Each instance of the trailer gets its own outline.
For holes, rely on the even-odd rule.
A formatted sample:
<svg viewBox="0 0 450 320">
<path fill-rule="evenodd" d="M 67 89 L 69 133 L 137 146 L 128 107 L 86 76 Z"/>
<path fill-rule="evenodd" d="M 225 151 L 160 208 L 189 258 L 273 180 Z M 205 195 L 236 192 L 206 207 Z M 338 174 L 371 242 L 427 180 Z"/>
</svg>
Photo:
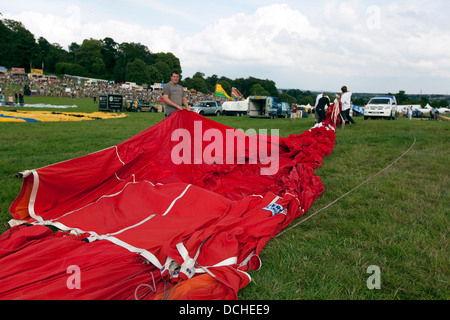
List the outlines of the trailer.
<svg viewBox="0 0 450 320">
<path fill-rule="evenodd" d="M 122 111 L 123 105 L 123 97 L 122 95 L 114 94 L 107 94 L 105 95 L 99 95 L 98 110 L 101 111 L 111 111 L 113 112 Z"/>
<path fill-rule="evenodd" d="M 244 101 L 227 101 L 222 104 L 222 111 L 224 115 L 231 116 L 240 116 L 247 115 L 249 106 L 249 98 L 248 98 Z"/>
<path fill-rule="evenodd" d="M 149 104 L 149 102 L 143 99 L 130 99 L 125 101 L 125 107 L 127 111 L 142 112 L 158 112 L 157 106 Z"/>
<path fill-rule="evenodd" d="M 278 98 L 274 97 L 264 96 L 251 96 L 247 99 L 249 100 L 248 109 L 248 114 L 250 117 L 267 118 L 271 118 L 273 119 L 277 117 L 278 113 Z"/>
</svg>

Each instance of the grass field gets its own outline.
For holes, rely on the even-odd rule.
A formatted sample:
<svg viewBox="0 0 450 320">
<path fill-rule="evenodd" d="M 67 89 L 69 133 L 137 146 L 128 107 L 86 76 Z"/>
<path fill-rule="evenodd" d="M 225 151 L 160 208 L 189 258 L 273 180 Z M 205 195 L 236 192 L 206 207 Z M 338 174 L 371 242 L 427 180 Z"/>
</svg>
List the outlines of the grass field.
<svg viewBox="0 0 450 320">
<path fill-rule="evenodd" d="M 369 300 L 412 299 L 450 299 L 449 281 L 450 261 L 448 244 L 450 196 L 449 159 L 450 122 L 398 119 L 394 121 L 380 120 L 366 120 L 356 117 L 357 124 L 336 131 L 336 145 L 331 155 L 325 159 L 316 174 L 321 177 L 325 190 L 302 219 L 314 213 L 389 165 L 411 146 L 416 138 L 416 143 L 409 153 L 387 170 L 307 221 L 268 242 L 261 255 L 262 269 L 250 273 L 254 281 L 239 293 L 239 299 L 365 299 Z M 84 155 L 119 143 L 163 119 L 162 113 L 128 113 L 128 117 L 122 119 L 48 123 L 0 123 L 0 233 L 7 229 L 2 225 L 9 220 L 9 206 L 19 193 L 22 181 L 12 177 L 14 173 L 27 169 L 32 169 Z M 299 119 L 293 122 L 286 119 L 252 119 L 245 117 L 218 117 L 217 121 L 236 128 L 279 129 L 281 136 L 299 134 L 313 126 L 313 118 Z M 27 98 L 26 103 L 78 104 L 78 108 L 64 111 L 93 112 L 97 109 L 91 99 L 35 98 Z M 369 290 L 366 283 L 371 274 L 366 272 L 370 265 L 378 266 L 380 270 L 381 288 Z"/>
</svg>

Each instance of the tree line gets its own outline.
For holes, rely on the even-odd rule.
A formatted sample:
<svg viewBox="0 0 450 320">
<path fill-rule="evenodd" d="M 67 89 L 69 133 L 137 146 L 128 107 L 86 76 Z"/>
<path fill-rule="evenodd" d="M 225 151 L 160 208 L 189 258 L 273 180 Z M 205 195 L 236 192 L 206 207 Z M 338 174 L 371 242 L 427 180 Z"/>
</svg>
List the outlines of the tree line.
<svg viewBox="0 0 450 320">
<path fill-rule="evenodd" d="M 28 72 L 32 68 L 43 68 L 45 73 L 52 73 L 60 76 L 64 74 L 110 80 L 117 82 L 134 82 L 138 84 L 166 83 L 170 81 L 170 73 L 173 69 L 182 72 L 180 61 L 173 53 L 154 53 L 146 46 L 140 43 L 128 42 L 118 43 L 111 38 L 107 37 L 101 40 L 93 39 L 86 39 L 80 44 L 73 42 L 69 45 L 67 50 L 57 43 L 49 43 L 43 36 L 37 39 L 21 22 L 3 18 L 0 22 L 0 66 L 25 68 Z M 216 75 L 205 77 L 204 73 L 198 72 L 191 77 L 183 78 L 180 83 L 186 87 L 204 93 L 214 93 L 217 82 L 221 84 L 225 91 L 231 94 L 231 88 L 235 86 L 244 96 L 255 95 L 264 95 L 277 97 L 283 102 L 314 105 L 317 93 L 295 89 L 278 90 L 274 81 L 267 79 L 260 79 L 253 77 L 233 79 Z M 418 100 L 413 99 L 401 91 L 396 95 L 399 103 L 418 104 L 424 105 L 432 100 L 427 97 L 422 97 Z M 353 104 L 362 105 L 367 103 L 370 97 L 366 96 L 354 96 Z M 442 100 L 441 106 L 448 106 L 448 101 Z"/>
</svg>

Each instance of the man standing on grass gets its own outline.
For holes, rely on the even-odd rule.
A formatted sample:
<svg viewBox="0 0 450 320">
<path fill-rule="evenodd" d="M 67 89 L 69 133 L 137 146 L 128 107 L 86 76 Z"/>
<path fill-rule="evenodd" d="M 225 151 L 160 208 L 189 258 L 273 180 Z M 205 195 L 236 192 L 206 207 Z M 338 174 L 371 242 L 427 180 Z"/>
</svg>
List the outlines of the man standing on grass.
<svg viewBox="0 0 450 320">
<path fill-rule="evenodd" d="M 297 117 L 297 112 L 298 108 L 296 103 L 295 102 L 292 106 L 291 117 L 290 119 L 291 121 L 296 119 Z"/>
<path fill-rule="evenodd" d="M 180 77 L 180 73 L 174 69 L 171 74 L 171 81 L 165 85 L 164 85 L 163 89 L 164 107 L 164 112 L 166 117 L 172 113 L 178 110 L 183 110 L 183 104 L 189 112 L 191 110 L 186 99 L 183 87 L 178 84 Z"/>
<path fill-rule="evenodd" d="M 347 120 L 350 123 L 355 124 L 355 122 L 350 115 L 351 103 L 351 99 L 352 93 L 348 91 L 347 87 L 343 86 L 341 89 L 342 93 L 341 95 L 342 113 L 343 119 L 347 124 Z"/>
<path fill-rule="evenodd" d="M 322 96 L 319 100 L 316 106 L 315 111 L 318 115 L 318 123 L 320 123 L 326 119 L 325 112 L 327 106 L 330 107 L 330 100 L 326 92 L 323 92 Z"/>
</svg>

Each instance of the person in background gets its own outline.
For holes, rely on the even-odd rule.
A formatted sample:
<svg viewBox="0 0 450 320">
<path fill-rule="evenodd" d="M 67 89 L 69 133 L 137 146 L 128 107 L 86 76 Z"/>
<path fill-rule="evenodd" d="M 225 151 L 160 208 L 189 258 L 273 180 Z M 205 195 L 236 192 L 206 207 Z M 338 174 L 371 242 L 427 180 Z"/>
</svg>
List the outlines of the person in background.
<svg viewBox="0 0 450 320">
<path fill-rule="evenodd" d="M 320 99 L 323 97 L 323 93 L 322 93 L 318 95 L 317 95 L 314 109 L 315 117 L 315 121 L 316 123 L 320 122 L 317 120 L 319 120 L 319 116 L 316 109 Z"/>
<path fill-rule="evenodd" d="M 290 120 L 295 120 L 297 117 L 297 104 L 294 103 L 292 106 L 291 116 Z"/>
<path fill-rule="evenodd" d="M 24 104 L 24 95 L 20 90 L 19 95 L 19 102 L 20 106 L 23 106 Z"/>
<path fill-rule="evenodd" d="M 341 100 L 341 95 L 338 93 L 337 93 L 334 101 L 333 106 L 331 117 L 332 121 L 337 125 L 337 124 L 341 123 L 341 128 L 344 129 L 345 127 L 345 122 L 342 116 L 341 111 L 341 103 L 340 98 Z"/>
<path fill-rule="evenodd" d="M 14 102 L 14 98 L 12 94 L 10 94 L 8 98 L 8 101 L 11 108 L 13 107 Z"/>
<path fill-rule="evenodd" d="M 326 109 L 326 107 L 330 108 L 330 100 L 326 92 L 323 92 L 322 97 L 319 99 L 315 109 L 316 109 L 316 114 L 318 114 L 318 123 L 320 123 L 326 119 L 325 113 Z"/>
<path fill-rule="evenodd" d="M 347 87 L 343 86 L 341 89 L 342 93 L 341 94 L 341 98 L 342 114 L 344 121 L 347 122 L 347 121 L 350 123 L 355 124 L 355 122 L 350 115 L 351 103 L 351 99 L 352 93 L 348 91 Z"/>
<path fill-rule="evenodd" d="M 430 116 L 432 120 L 435 119 L 433 120 L 437 120 L 438 109 L 435 107 L 433 107 L 430 111 Z"/>
</svg>

